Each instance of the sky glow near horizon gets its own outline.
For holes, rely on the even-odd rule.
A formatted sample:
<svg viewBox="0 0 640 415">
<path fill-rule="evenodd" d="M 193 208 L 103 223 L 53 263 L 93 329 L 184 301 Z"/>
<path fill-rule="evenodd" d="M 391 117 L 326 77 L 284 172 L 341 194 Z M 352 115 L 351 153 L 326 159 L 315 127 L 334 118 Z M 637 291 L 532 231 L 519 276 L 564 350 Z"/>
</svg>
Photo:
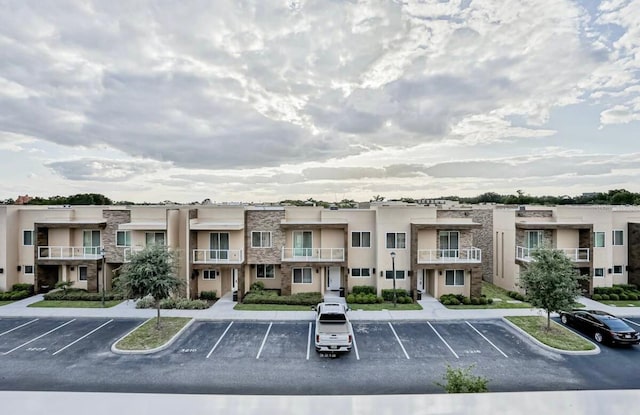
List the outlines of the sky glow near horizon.
<svg viewBox="0 0 640 415">
<path fill-rule="evenodd" d="M 47 196 L 94 192 L 116 199 L 137 202 L 239 201 L 254 202 L 312 198 L 330 201 L 404 197 L 473 196 L 486 192 L 570 195 L 620 188 L 640 192 L 640 1 L 534 0 L 515 2 L 480 0 L 436 1 L 140 1 L 38 1 L 6 0 L 0 14 L 0 199 L 14 198 L 21 194 Z"/>
</svg>

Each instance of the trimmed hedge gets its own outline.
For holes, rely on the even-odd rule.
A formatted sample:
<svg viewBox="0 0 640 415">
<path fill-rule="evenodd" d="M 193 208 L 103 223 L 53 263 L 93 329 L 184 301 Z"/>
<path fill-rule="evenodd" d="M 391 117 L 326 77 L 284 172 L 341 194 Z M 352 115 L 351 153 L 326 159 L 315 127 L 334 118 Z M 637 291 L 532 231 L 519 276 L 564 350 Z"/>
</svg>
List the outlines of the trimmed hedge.
<svg viewBox="0 0 640 415">
<path fill-rule="evenodd" d="M 79 301 L 102 301 L 102 293 L 90 293 L 82 289 L 74 289 L 70 288 L 65 290 L 53 290 L 43 296 L 45 300 Z M 123 299 L 122 295 L 111 292 L 106 292 L 104 298 L 107 301 Z"/>
<path fill-rule="evenodd" d="M 24 299 L 30 297 L 31 295 L 28 291 L 22 290 L 20 291 L 10 291 L 2 293 L 0 293 L 0 301 L 15 301 Z"/>
<path fill-rule="evenodd" d="M 493 299 L 489 298 L 488 300 L 485 296 L 469 298 L 461 294 L 443 294 L 438 300 L 444 305 L 482 305 L 493 304 Z"/>
<path fill-rule="evenodd" d="M 251 291 L 243 297 L 243 303 L 248 304 L 278 304 L 301 305 L 309 305 L 307 306 L 315 305 L 322 302 L 322 296 L 319 292 L 301 293 L 288 296 L 278 296 L 276 292 L 272 291 Z"/>
<path fill-rule="evenodd" d="M 17 283 L 12 286 L 12 290 L 10 290 L 14 292 L 19 291 L 26 291 L 31 295 L 35 294 L 34 293 L 34 286 L 33 284 L 23 283 Z"/>
<path fill-rule="evenodd" d="M 394 290 L 392 289 L 383 289 L 381 292 L 382 297 L 384 301 L 393 301 L 393 294 Z M 396 289 L 396 296 L 397 298 L 404 297 L 409 297 L 409 293 L 407 290 L 403 289 Z"/>
<path fill-rule="evenodd" d="M 640 291 L 638 291 L 637 286 L 633 284 L 617 284 L 610 287 L 594 287 L 592 299 L 596 301 L 604 300 L 621 301 L 637 301 L 640 297 Z"/>
<path fill-rule="evenodd" d="M 376 295 L 376 288 L 372 286 L 353 286 L 352 289 L 352 294 L 356 295 L 361 294 L 371 294 Z"/>
<path fill-rule="evenodd" d="M 358 293 L 360 294 L 349 294 L 347 297 L 347 302 L 357 304 L 368 304 L 381 303 L 384 301 L 382 297 L 379 297 L 373 294 Z"/>
<path fill-rule="evenodd" d="M 199 299 L 202 300 L 211 301 L 215 301 L 217 298 L 217 292 L 215 291 L 202 291 L 200 294 Z"/>
<path fill-rule="evenodd" d="M 187 309 L 191 310 L 196 309 L 205 309 L 209 307 L 208 301 L 200 300 L 192 300 L 184 298 L 172 299 L 174 298 L 168 298 L 160 301 L 159 305 L 161 309 Z M 136 304 L 136 308 L 140 309 L 147 308 L 155 308 L 156 304 L 155 300 L 149 296 L 139 300 Z"/>
</svg>

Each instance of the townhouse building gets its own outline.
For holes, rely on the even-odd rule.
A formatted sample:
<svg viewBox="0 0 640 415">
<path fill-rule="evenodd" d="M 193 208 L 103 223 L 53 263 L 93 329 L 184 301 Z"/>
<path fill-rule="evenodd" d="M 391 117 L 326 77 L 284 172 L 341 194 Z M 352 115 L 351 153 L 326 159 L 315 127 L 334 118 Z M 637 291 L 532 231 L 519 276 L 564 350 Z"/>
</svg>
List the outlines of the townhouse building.
<svg viewBox="0 0 640 415">
<path fill-rule="evenodd" d="M 394 286 L 410 291 L 415 298 L 421 295 L 438 297 L 450 293 L 479 297 L 483 279 L 509 290 L 518 290 L 519 275 L 530 262 L 532 250 L 543 246 L 561 249 L 583 275 L 589 275 L 584 289 L 621 283 L 640 283 L 640 208 L 611 206 L 463 206 L 452 204 L 425 205 L 389 202 L 378 202 L 362 208 L 344 209 L 315 207 L 230 205 L 112 206 L 46 206 L 16 205 L 0 206 L 0 290 L 9 290 L 14 283 L 33 283 L 37 292 L 45 292 L 61 281 L 72 281 L 76 287 L 95 292 L 110 288 L 121 268 L 135 253 L 150 244 L 164 245 L 178 253 L 178 275 L 185 280 L 185 295 L 194 298 L 204 291 L 216 291 L 220 296 L 234 291 L 241 298 L 254 282 L 262 282 L 266 288 L 277 289 L 284 295 L 303 292 L 350 292 L 355 285 L 373 286 L 379 293 Z"/>
</svg>

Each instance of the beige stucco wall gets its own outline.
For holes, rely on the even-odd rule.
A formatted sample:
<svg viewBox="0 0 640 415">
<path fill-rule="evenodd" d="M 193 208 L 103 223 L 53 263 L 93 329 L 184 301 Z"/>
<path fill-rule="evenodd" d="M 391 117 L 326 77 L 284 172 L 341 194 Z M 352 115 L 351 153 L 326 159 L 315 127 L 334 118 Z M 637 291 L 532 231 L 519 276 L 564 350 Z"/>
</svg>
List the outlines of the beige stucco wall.
<svg viewBox="0 0 640 415">
<path fill-rule="evenodd" d="M 496 285 L 508 290 L 516 290 L 516 285 L 519 279 L 519 267 L 515 262 L 516 247 L 515 236 L 515 209 L 509 208 L 510 209 L 495 208 L 493 216 L 493 252 L 494 258 L 493 283 Z"/>
<path fill-rule="evenodd" d="M 287 275 L 283 275 L 282 278 L 287 278 L 291 279 L 291 290 L 292 294 L 300 293 L 305 292 L 324 292 L 323 285 L 324 279 L 322 278 L 323 270 L 319 268 L 312 267 L 312 284 L 299 284 L 293 283 L 293 271 Z M 320 272 L 315 272 L 317 268 Z"/>
<path fill-rule="evenodd" d="M 444 294 L 461 294 L 467 297 L 471 296 L 470 295 L 470 285 L 471 277 L 469 272 L 465 270 L 465 282 L 464 286 L 449 286 L 445 285 L 445 273 L 444 269 L 441 276 L 438 271 L 435 273 L 436 277 L 436 281 L 438 297 Z"/>
</svg>

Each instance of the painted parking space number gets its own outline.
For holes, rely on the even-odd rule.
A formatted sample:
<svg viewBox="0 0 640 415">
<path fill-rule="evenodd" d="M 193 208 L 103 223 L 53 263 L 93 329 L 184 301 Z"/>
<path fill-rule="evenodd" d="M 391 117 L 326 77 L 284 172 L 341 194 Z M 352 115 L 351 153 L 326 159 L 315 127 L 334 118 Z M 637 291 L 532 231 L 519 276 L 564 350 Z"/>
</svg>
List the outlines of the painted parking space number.
<svg viewBox="0 0 640 415">
<path fill-rule="evenodd" d="M 34 351 L 39 352 L 44 351 L 48 348 L 44 347 L 31 347 L 26 349 L 28 351 Z"/>
<path fill-rule="evenodd" d="M 463 352 L 466 354 L 479 354 L 482 352 L 479 350 L 467 350 Z"/>
<path fill-rule="evenodd" d="M 179 351 L 182 353 L 192 353 L 197 352 L 197 348 L 183 348 Z"/>
</svg>

